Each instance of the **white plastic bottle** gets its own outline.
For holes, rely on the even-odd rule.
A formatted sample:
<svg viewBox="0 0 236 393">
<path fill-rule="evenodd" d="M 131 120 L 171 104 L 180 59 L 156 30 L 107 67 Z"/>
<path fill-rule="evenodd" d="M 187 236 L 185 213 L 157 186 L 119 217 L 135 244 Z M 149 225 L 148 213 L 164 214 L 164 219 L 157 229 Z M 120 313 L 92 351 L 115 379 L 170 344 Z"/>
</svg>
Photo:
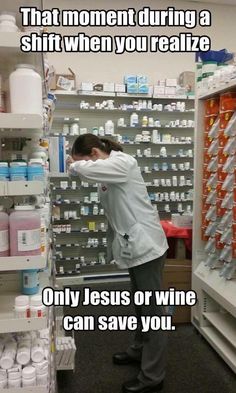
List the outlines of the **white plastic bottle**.
<svg viewBox="0 0 236 393">
<path fill-rule="evenodd" d="M 27 366 L 23 368 L 22 373 L 22 385 L 23 387 L 30 386 L 36 386 L 36 369 L 34 367 L 30 366 Z"/>
<path fill-rule="evenodd" d="M 134 113 L 132 113 L 130 117 L 130 127 L 134 127 L 138 126 L 139 118 L 138 119 L 138 114 Z"/>
<path fill-rule="evenodd" d="M 3 212 L 3 206 L 0 206 L 0 257 L 10 256 L 9 255 L 9 217 L 7 213 Z"/>
<path fill-rule="evenodd" d="M 30 314 L 32 318 L 41 318 L 46 316 L 46 307 L 42 302 L 42 296 L 40 295 L 35 295 L 30 298 Z"/>
<path fill-rule="evenodd" d="M 2 12 L 0 15 L 0 32 L 16 32 L 19 30 L 16 24 L 16 19 L 14 15 L 9 12 Z"/>
<path fill-rule="evenodd" d="M 11 73 L 9 79 L 11 113 L 29 114 L 37 114 L 42 115 L 42 80 L 41 76 L 37 73 L 32 65 L 26 64 L 19 64 L 16 66 L 16 70 Z"/>
<path fill-rule="evenodd" d="M 113 135 L 114 133 L 114 124 L 112 120 L 108 120 L 105 124 L 105 135 Z"/>
</svg>

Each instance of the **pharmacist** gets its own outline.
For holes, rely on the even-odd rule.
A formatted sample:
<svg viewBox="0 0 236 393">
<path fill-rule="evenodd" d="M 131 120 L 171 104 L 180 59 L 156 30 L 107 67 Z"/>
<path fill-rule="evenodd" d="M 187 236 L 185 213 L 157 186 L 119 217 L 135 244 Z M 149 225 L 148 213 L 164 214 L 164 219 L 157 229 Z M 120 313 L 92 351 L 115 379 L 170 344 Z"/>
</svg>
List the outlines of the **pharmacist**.
<svg viewBox="0 0 236 393">
<path fill-rule="evenodd" d="M 114 142 L 88 133 L 77 138 L 72 148 L 72 157 L 68 157 L 69 171 L 71 175 L 79 175 L 81 179 L 91 183 L 99 183 L 99 196 L 113 234 L 112 249 L 113 256 L 119 268 L 128 269 L 131 282 L 132 292 L 150 290 L 161 290 L 162 272 L 168 247 L 166 238 L 157 214 L 154 210 L 149 199 L 145 184 L 136 160 L 131 156 L 122 152 L 122 147 Z M 145 393 L 161 390 L 165 376 L 167 333 L 163 331 L 149 331 L 143 334 L 139 328 L 136 332 L 134 343 L 124 352 L 113 354 L 113 363 L 121 365 L 140 361 L 140 372 L 136 378 L 123 384 L 123 393 Z M 156 306 L 152 301 L 149 306 L 136 306 L 136 312 L 139 322 L 141 315 L 162 316 L 165 312 L 162 306 Z"/>
</svg>

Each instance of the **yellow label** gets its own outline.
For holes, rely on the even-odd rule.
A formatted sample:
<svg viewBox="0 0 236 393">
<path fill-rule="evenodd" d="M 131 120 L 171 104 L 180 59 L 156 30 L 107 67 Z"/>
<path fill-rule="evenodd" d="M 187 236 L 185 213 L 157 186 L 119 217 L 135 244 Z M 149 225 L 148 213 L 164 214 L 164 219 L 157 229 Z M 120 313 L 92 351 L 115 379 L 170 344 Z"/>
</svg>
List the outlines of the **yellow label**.
<svg viewBox="0 0 236 393">
<path fill-rule="evenodd" d="M 88 222 L 88 227 L 90 231 L 95 231 L 96 229 L 96 223 L 94 222 Z"/>
</svg>

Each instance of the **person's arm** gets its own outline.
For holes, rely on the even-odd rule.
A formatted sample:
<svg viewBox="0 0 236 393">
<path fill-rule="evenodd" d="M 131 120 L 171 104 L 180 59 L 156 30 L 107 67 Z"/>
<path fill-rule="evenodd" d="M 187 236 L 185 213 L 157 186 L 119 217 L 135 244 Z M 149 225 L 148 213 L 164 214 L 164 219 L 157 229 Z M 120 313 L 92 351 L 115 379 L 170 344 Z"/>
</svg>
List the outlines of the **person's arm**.
<svg viewBox="0 0 236 393">
<path fill-rule="evenodd" d="M 82 179 L 90 182 L 107 183 L 123 183 L 127 181 L 131 164 L 126 157 L 119 156 L 115 156 L 105 159 L 99 159 L 95 161 L 90 160 L 88 161 L 83 160 L 72 163 L 69 168 L 69 172 L 73 175 L 79 175 Z"/>
</svg>

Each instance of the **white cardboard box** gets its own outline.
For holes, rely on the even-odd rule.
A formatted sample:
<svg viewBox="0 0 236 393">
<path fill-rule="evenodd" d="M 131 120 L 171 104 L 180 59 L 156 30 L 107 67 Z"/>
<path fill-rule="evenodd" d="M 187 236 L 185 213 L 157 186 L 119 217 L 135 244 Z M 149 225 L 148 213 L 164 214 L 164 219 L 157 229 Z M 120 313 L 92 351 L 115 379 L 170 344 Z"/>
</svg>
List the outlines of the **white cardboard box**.
<svg viewBox="0 0 236 393">
<path fill-rule="evenodd" d="M 115 90 L 115 84 L 110 82 L 104 82 L 103 87 L 103 91 L 106 92 L 114 92 Z"/>
<path fill-rule="evenodd" d="M 89 91 L 93 91 L 93 83 L 89 82 L 81 82 L 80 89 L 80 90 L 84 91 L 82 90 Z"/>
<path fill-rule="evenodd" d="M 115 84 L 115 92 L 125 93 L 126 91 L 126 85 L 124 84 Z"/>
<path fill-rule="evenodd" d="M 193 216 L 192 214 L 184 215 L 172 214 L 171 217 L 172 224 L 178 227 L 187 227 L 191 228 L 193 223 Z"/>
<path fill-rule="evenodd" d="M 165 95 L 176 95 L 176 87 L 165 87 Z"/>
<path fill-rule="evenodd" d="M 159 86 L 155 85 L 154 88 L 153 94 L 156 95 L 165 95 L 165 87 L 163 86 Z"/>
<path fill-rule="evenodd" d="M 177 85 L 177 79 L 175 78 L 167 78 L 165 81 L 165 85 L 168 87 L 176 87 Z"/>
</svg>

